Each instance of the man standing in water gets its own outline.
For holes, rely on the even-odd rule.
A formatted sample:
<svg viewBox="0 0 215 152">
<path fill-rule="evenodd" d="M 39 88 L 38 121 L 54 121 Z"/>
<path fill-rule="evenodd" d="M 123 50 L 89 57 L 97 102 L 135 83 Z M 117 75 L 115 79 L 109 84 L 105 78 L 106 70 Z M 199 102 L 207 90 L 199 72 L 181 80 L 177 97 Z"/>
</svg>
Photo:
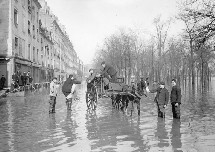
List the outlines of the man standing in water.
<svg viewBox="0 0 215 152">
<path fill-rule="evenodd" d="M 72 101 L 74 98 L 75 85 L 77 84 L 81 84 L 81 82 L 77 80 L 76 79 L 73 75 L 69 75 L 69 76 L 65 82 L 64 83 L 62 87 L 62 91 L 66 98 L 66 100 L 67 110 L 71 110 Z"/>
<path fill-rule="evenodd" d="M 3 74 L 0 80 L 0 89 L 3 89 L 5 86 L 6 79 L 4 75 Z"/>
<path fill-rule="evenodd" d="M 174 79 L 172 79 L 172 88 L 170 98 L 171 103 L 172 107 L 173 118 L 180 119 L 180 112 L 181 96 L 181 91 L 180 87 L 176 85 L 176 80 Z"/>
<path fill-rule="evenodd" d="M 157 93 L 154 101 L 156 102 L 157 106 L 158 117 L 165 118 L 165 109 L 168 103 L 169 97 L 169 93 L 167 89 L 165 88 L 165 84 L 164 82 L 160 82 L 159 85 L 159 87 L 157 89 L 149 90 L 147 86 L 146 90 L 151 93 Z"/>
<path fill-rule="evenodd" d="M 52 80 L 52 82 L 50 84 L 50 93 L 49 108 L 49 115 L 51 113 L 55 113 L 56 98 L 57 96 L 57 90 L 59 86 L 57 83 L 57 79 L 55 76 Z"/>
</svg>

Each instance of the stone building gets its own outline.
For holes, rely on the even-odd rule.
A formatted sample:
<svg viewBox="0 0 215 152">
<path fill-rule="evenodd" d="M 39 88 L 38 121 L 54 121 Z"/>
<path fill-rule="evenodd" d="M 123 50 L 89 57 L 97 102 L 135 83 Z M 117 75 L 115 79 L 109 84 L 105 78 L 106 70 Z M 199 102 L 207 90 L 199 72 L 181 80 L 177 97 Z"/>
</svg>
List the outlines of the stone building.
<svg viewBox="0 0 215 152">
<path fill-rule="evenodd" d="M 25 72 L 29 72 L 33 78 L 33 83 L 43 82 L 50 81 L 51 77 L 55 76 L 59 78 L 59 80 L 64 80 L 69 74 L 73 73 L 77 73 L 80 66 L 77 55 L 69 38 L 66 32 L 64 27 L 59 23 L 58 19 L 50 10 L 45 0 L 1 0 L 0 3 L 0 76 L 5 75 L 7 79 L 6 86 L 10 86 L 12 79 L 12 74 L 18 71 L 22 73 Z"/>
<path fill-rule="evenodd" d="M 38 81 L 39 71 L 40 65 L 36 61 L 37 56 L 36 55 L 39 51 L 39 10 L 41 6 L 38 0 L 1 0 L 0 3 L 0 62 L 0 70 L 1 68 L 0 74 L 4 74 L 7 79 L 7 86 L 10 86 L 12 79 L 12 74 L 17 71 L 24 72 L 30 72 L 33 78 L 34 82 Z"/>
<path fill-rule="evenodd" d="M 54 62 L 53 68 L 54 66 L 54 76 L 58 78 L 60 79 L 58 80 L 65 80 L 65 79 L 69 74 L 73 73 L 77 74 L 78 69 L 77 54 L 73 47 L 73 45 L 69 38 L 63 25 L 61 25 L 57 17 L 51 12 L 50 8 L 45 0 L 39 0 L 40 3 L 42 7 L 40 10 L 40 14 L 39 14 L 41 21 L 42 26 L 46 27 L 49 32 L 50 30 L 51 34 L 52 40 L 54 44 L 53 48 L 54 50 L 54 54 L 53 58 Z"/>
<path fill-rule="evenodd" d="M 40 24 L 40 52 L 41 50 L 39 62 L 41 66 L 41 73 L 39 79 L 40 77 L 40 82 L 45 82 L 43 81 L 49 82 L 54 75 L 54 45 L 53 41 L 51 37 L 51 33 L 44 27 Z"/>
</svg>

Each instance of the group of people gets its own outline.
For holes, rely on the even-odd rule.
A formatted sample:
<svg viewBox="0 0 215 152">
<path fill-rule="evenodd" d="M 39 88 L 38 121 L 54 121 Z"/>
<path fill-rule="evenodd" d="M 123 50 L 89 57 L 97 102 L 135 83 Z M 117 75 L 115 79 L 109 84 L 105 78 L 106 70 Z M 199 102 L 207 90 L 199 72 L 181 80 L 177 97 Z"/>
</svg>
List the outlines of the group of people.
<svg viewBox="0 0 215 152">
<path fill-rule="evenodd" d="M 104 80 L 104 85 L 105 83 L 104 89 L 106 90 L 110 87 L 108 86 L 109 82 L 111 82 L 113 82 L 111 83 L 117 82 L 117 72 L 111 65 L 107 64 L 103 61 L 101 64 L 102 68 L 103 68 L 101 72 L 99 73 L 94 73 L 96 72 L 92 69 L 89 70 L 90 74 L 88 78 L 87 79 L 87 89 L 88 91 L 92 88 L 94 80 L 96 80 L 93 78 L 98 77 L 102 77 L 106 78 L 102 80 Z"/>
<path fill-rule="evenodd" d="M 18 71 L 12 75 L 12 79 L 11 90 L 16 90 L 21 86 L 25 86 L 31 84 L 33 81 L 33 79 L 29 71 L 28 72 L 24 72 L 22 73 L 19 71 Z"/>
<path fill-rule="evenodd" d="M 150 93 L 157 93 L 155 98 L 154 100 L 157 106 L 158 116 L 164 118 L 165 116 L 165 109 L 168 103 L 169 99 L 169 93 L 165 86 L 165 84 L 164 82 L 160 82 L 159 85 L 159 87 L 155 89 L 149 90 L 149 78 L 146 78 L 145 81 L 142 77 L 139 83 L 137 83 L 137 90 L 141 95 L 145 95 L 147 97 L 146 93 L 143 91 L 145 90 Z M 176 79 L 172 79 L 172 88 L 170 96 L 170 100 L 172 107 L 173 118 L 181 119 L 180 118 L 180 114 L 181 94 L 181 90 L 179 86 L 175 84 L 177 84 Z M 107 64 L 104 62 L 102 62 L 101 65 L 103 68 L 102 72 L 99 74 L 97 74 L 97 76 L 102 76 L 108 79 L 111 83 L 117 82 L 117 72 L 113 67 L 108 64 Z M 96 75 L 93 70 L 91 68 L 90 71 L 90 75 L 87 80 L 87 89 L 89 90 L 91 89 L 93 84 L 92 83 Z M 132 89 L 136 90 L 134 82 L 132 85 Z M 105 87 L 108 87 L 108 85 L 105 85 Z M 107 89 L 109 88 L 104 88 Z M 141 92 L 142 90 L 142 94 Z"/>
<path fill-rule="evenodd" d="M 142 77 L 141 80 L 138 84 L 138 88 L 141 88 L 141 90 L 145 90 L 149 93 L 157 93 L 155 98 L 154 100 L 157 106 L 158 117 L 166 118 L 165 117 L 165 109 L 169 101 L 169 93 L 165 86 L 165 82 L 161 82 L 159 83 L 159 87 L 155 89 L 149 89 L 149 81 L 147 77 L 145 80 Z M 101 65 L 104 69 L 99 73 L 95 73 L 92 68 L 89 70 L 90 74 L 88 78 L 87 79 L 87 89 L 88 91 L 92 88 L 93 84 L 94 78 L 102 76 L 108 79 L 108 81 L 113 83 L 118 81 L 117 80 L 117 72 L 113 67 L 109 65 L 102 61 Z M 80 84 L 81 82 L 77 80 L 74 76 L 75 75 L 69 75 L 69 76 L 62 86 L 62 91 L 66 98 L 66 103 L 68 111 L 69 110 L 71 110 L 71 106 L 73 99 L 74 101 L 75 88 L 76 84 Z M 181 95 L 181 91 L 180 87 L 176 85 L 177 83 L 175 79 L 172 79 L 172 88 L 170 96 L 170 100 L 172 107 L 173 118 L 181 119 L 180 118 L 180 113 Z M 50 103 L 49 113 L 53 113 L 55 112 L 55 108 L 57 92 L 58 85 L 57 82 L 57 78 L 53 78 L 53 79 L 50 85 L 50 99 L 49 103 Z M 108 85 L 105 86 L 108 87 Z"/>
<path fill-rule="evenodd" d="M 76 77 L 75 79 L 75 76 L 71 74 L 63 84 L 62 89 L 62 91 L 66 98 L 66 102 L 67 110 L 71 110 L 72 101 L 75 99 L 75 88 L 77 84 L 81 84 L 81 81 L 78 81 Z M 95 75 L 97 74 L 91 69 L 89 70 L 90 74 L 89 78 L 87 80 L 88 84 L 87 85 L 87 89 L 90 89 L 92 86 L 92 82 L 95 77 L 99 77 L 101 76 L 105 77 L 111 82 L 116 82 L 117 80 L 117 72 L 113 67 L 109 65 L 104 62 L 101 63 L 103 70 L 100 74 Z M 56 98 L 58 93 L 57 91 L 59 87 L 59 84 L 56 77 L 54 77 L 51 82 L 50 85 L 50 92 L 49 109 L 49 113 L 55 113 Z"/>
<path fill-rule="evenodd" d="M 76 93 L 75 88 L 77 84 L 81 84 L 81 81 L 78 81 L 75 77 L 75 76 L 71 74 L 64 83 L 62 87 L 62 91 L 66 98 L 66 102 L 67 110 L 71 110 L 71 106 L 74 99 L 75 101 L 76 95 L 75 95 Z M 49 96 L 50 94 L 49 107 L 49 114 L 54 113 L 55 113 L 56 98 L 58 93 L 59 83 L 58 84 L 57 79 L 58 78 L 54 77 L 51 82 L 50 85 L 50 92 Z"/>
<path fill-rule="evenodd" d="M 165 109 L 170 99 L 171 104 L 172 108 L 173 118 L 180 119 L 180 114 L 181 96 L 181 90 L 179 86 L 177 86 L 177 83 L 175 79 L 172 79 L 172 87 L 170 95 L 170 97 L 169 98 L 169 93 L 165 86 L 165 82 L 161 82 L 159 83 L 159 87 L 155 89 L 149 90 L 148 86 L 147 88 L 146 86 L 146 91 L 150 93 L 157 93 L 155 98 L 154 100 L 157 106 L 158 117 L 165 118 Z"/>
</svg>

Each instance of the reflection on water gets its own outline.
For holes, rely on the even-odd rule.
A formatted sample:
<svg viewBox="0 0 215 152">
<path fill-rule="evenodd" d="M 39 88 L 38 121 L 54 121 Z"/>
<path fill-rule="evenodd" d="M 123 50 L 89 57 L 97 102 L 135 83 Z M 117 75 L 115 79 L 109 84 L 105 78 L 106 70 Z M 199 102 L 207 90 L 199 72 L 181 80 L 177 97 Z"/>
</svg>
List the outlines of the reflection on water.
<svg viewBox="0 0 215 152">
<path fill-rule="evenodd" d="M 66 109 L 64 96 L 60 93 L 57 98 L 56 113 L 48 115 L 48 96 L 44 94 L 36 93 L 25 98 L 21 97 L 4 99 L 0 106 L 0 151 L 23 151 L 21 152 L 38 151 L 49 152 L 53 151 L 98 152 L 102 151 L 109 152 L 155 152 L 159 151 L 176 152 L 199 151 L 202 152 L 215 150 L 215 103 L 214 90 L 202 96 L 196 96 L 195 102 L 190 102 L 190 98 L 184 94 L 182 99 L 183 103 L 181 107 L 181 111 L 182 115 L 181 120 L 172 119 L 171 107 L 169 105 L 166 111 L 166 119 L 157 118 L 156 107 L 153 102 L 153 95 L 149 95 L 149 98 L 144 98 L 141 102 L 141 116 L 137 117 L 137 112 L 131 117 L 123 113 L 112 108 L 110 100 L 106 99 L 99 100 L 97 111 L 87 111 L 85 100 L 85 91 L 82 85 L 79 90 L 80 100 L 73 102 L 72 111 L 67 111 Z"/>
<path fill-rule="evenodd" d="M 173 118 L 172 127 L 170 132 L 171 138 L 171 143 L 173 150 L 173 152 L 184 152 L 180 149 L 182 148 L 181 136 L 180 127 L 181 129 L 181 124 L 180 120 L 174 119 Z"/>
<path fill-rule="evenodd" d="M 158 139 L 158 147 L 161 148 L 168 147 L 169 145 L 168 140 L 168 136 L 167 138 L 168 133 L 165 127 L 165 119 L 159 118 L 158 116 L 157 121 L 157 127 L 155 133 L 155 137 L 159 138 Z"/>
</svg>

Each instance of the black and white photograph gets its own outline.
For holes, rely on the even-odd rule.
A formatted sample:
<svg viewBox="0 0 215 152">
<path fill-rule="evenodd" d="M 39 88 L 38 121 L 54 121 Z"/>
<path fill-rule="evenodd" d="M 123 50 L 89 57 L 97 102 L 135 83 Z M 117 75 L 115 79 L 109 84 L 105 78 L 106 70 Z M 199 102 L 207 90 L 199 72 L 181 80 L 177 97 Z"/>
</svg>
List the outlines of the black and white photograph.
<svg viewBox="0 0 215 152">
<path fill-rule="evenodd" d="M 215 0 L 0 0 L 0 152 L 215 152 Z"/>
</svg>

